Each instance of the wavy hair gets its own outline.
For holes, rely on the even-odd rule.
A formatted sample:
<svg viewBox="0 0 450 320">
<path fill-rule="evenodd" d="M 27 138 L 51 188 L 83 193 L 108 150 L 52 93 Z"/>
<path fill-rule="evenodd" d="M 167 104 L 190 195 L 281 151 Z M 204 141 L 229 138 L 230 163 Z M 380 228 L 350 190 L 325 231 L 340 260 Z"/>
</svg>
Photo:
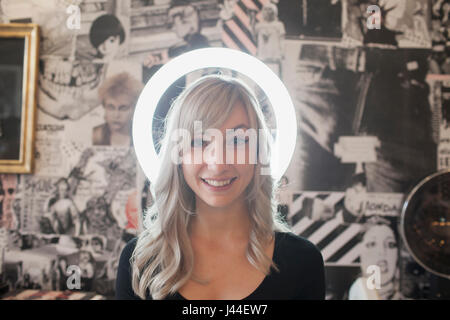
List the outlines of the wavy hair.
<svg viewBox="0 0 450 320">
<path fill-rule="evenodd" d="M 159 143 L 161 148 L 159 155 L 161 166 L 159 173 L 151 187 L 154 203 L 144 212 L 142 224 L 143 229 L 138 236 L 136 245 L 130 260 L 132 267 L 132 287 L 136 295 L 145 300 L 149 294 L 152 299 L 163 299 L 168 295 L 175 294 L 193 275 L 194 256 L 188 232 L 189 219 L 195 214 L 195 195 L 186 182 L 181 167 L 172 161 L 171 152 L 176 145 L 170 136 L 174 131 L 181 128 L 194 132 L 194 121 L 203 120 L 202 125 L 208 128 L 217 128 L 224 123 L 237 101 L 242 102 L 249 117 L 251 127 L 257 130 L 258 134 L 258 157 L 264 152 L 270 160 L 271 135 L 266 125 L 264 117 L 256 97 L 250 88 L 240 80 L 222 75 L 209 75 L 200 78 L 185 89 L 172 104 L 164 123 L 164 135 Z M 261 175 L 262 161 L 257 161 L 253 178 L 245 190 L 245 197 L 250 217 L 250 233 L 246 256 L 250 263 L 265 274 L 269 274 L 271 267 L 278 271 L 277 267 L 263 250 L 273 238 L 275 231 L 285 232 L 290 230 L 276 210 L 277 204 L 274 196 L 277 183 L 270 174 Z"/>
</svg>

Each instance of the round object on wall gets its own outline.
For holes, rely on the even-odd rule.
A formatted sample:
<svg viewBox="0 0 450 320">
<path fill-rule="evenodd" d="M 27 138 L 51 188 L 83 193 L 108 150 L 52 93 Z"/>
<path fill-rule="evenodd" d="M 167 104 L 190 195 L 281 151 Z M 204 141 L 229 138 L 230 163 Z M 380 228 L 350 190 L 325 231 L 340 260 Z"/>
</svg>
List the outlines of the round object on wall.
<svg viewBox="0 0 450 320">
<path fill-rule="evenodd" d="M 436 275 L 450 279 L 450 170 L 440 171 L 425 178 L 409 193 L 403 205 L 400 224 L 400 231 L 407 248 L 415 260 L 423 267 L 427 270 Z"/>
</svg>

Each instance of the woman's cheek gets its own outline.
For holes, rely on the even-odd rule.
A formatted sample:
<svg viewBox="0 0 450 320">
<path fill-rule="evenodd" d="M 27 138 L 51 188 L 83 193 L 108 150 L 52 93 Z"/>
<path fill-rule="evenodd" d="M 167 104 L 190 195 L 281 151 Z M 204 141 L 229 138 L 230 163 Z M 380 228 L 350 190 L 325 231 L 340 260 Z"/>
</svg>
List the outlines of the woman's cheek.
<svg viewBox="0 0 450 320">
<path fill-rule="evenodd" d="M 188 166 L 193 163 L 192 158 L 193 160 L 193 154 L 190 152 L 185 152 L 181 157 L 182 162 L 183 166 Z"/>
<path fill-rule="evenodd" d="M 251 164 L 243 164 L 245 165 L 241 165 L 238 170 L 241 177 L 243 177 L 245 180 L 245 187 L 250 183 L 254 175 L 255 167 L 255 165 Z"/>
</svg>

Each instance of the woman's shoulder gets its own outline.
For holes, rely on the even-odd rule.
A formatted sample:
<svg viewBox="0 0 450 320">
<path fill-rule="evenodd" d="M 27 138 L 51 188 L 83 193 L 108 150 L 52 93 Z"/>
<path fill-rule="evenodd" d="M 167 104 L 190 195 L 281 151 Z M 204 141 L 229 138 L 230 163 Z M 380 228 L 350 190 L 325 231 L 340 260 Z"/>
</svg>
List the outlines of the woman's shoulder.
<svg viewBox="0 0 450 320">
<path fill-rule="evenodd" d="M 296 265 L 304 265 L 307 261 L 309 265 L 314 264 L 319 264 L 323 266 L 323 258 L 321 253 L 317 246 L 307 239 L 297 235 L 291 232 L 276 232 L 276 249 L 277 257 L 284 259 L 289 259 L 289 261 Z"/>
<path fill-rule="evenodd" d="M 279 272 L 274 272 L 271 277 L 271 282 L 275 291 L 280 289 L 279 296 L 285 295 L 287 299 L 304 299 L 323 300 L 325 297 L 325 275 L 324 262 L 320 250 L 310 241 L 291 232 L 276 232 L 276 244 L 273 261 L 276 265 Z"/>
<path fill-rule="evenodd" d="M 291 232 L 280 232 L 276 231 L 276 238 L 279 243 L 283 245 L 283 248 L 289 250 L 300 251 L 304 253 L 320 253 L 320 251 L 315 244 L 305 238 L 304 238 Z"/>
<path fill-rule="evenodd" d="M 129 261 L 136 245 L 138 237 L 136 237 L 138 236 L 134 237 L 126 243 L 127 244 L 123 247 L 121 255 L 121 260 L 125 261 Z"/>
<path fill-rule="evenodd" d="M 124 250 L 126 249 L 130 250 L 131 248 L 131 251 L 134 250 L 135 247 L 137 243 L 138 237 L 139 236 L 135 236 L 129 240 L 126 244 L 124 248 Z"/>
<path fill-rule="evenodd" d="M 136 237 L 127 242 L 127 243 L 122 250 L 119 261 L 117 272 L 115 290 L 116 288 L 116 299 L 122 300 L 126 300 L 130 299 L 133 300 L 137 300 L 141 299 L 134 293 L 132 286 L 132 268 L 130 263 L 130 259 L 134 249 L 136 245 L 137 237 Z"/>
</svg>

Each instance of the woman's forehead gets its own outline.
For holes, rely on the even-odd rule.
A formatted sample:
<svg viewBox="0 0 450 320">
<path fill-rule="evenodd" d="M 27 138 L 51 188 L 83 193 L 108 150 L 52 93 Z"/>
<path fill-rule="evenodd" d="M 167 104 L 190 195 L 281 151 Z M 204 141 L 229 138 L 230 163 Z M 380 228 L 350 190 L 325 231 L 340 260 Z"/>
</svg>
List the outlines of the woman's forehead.
<svg viewBox="0 0 450 320">
<path fill-rule="evenodd" d="M 381 238 L 381 237 L 385 238 L 393 235 L 393 231 L 392 230 L 389 226 L 383 225 L 376 225 L 367 230 L 365 234 L 365 238 L 370 238 L 368 237 L 375 238 Z"/>
<path fill-rule="evenodd" d="M 231 129 L 239 125 L 244 125 L 249 128 L 257 129 L 259 127 L 258 122 L 258 116 L 253 108 L 253 104 L 250 97 L 238 90 L 234 90 L 230 87 L 214 87 L 205 95 L 205 90 L 195 91 L 185 102 L 180 114 L 179 123 L 180 127 L 190 130 L 192 134 L 199 133 L 199 130 L 204 131 L 208 129 L 217 129 L 222 130 Z M 198 126 L 198 123 L 201 123 L 201 130 Z"/>
<path fill-rule="evenodd" d="M 245 128 L 245 127 L 249 128 L 250 126 L 250 121 L 246 109 L 241 101 L 237 101 L 231 110 L 230 114 L 228 116 L 225 120 L 221 127 L 221 129 L 231 129 L 239 127 Z"/>
<path fill-rule="evenodd" d="M 133 97 L 130 95 L 132 94 L 124 93 L 120 93 L 113 95 L 109 96 L 105 96 L 104 100 L 104 104 L 107 104 L 116 106 L 132 104 L 133 100 Z"/>
</svg>

